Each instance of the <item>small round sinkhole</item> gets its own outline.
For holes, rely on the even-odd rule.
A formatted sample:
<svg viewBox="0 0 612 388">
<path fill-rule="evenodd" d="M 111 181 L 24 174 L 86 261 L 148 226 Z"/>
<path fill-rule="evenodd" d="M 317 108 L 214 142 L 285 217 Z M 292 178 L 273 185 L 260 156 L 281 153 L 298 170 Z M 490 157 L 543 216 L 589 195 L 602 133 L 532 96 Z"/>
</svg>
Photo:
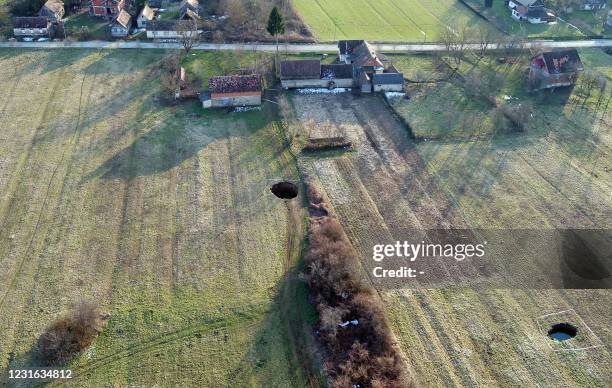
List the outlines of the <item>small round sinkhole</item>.
<svg viewBox="0 0 612 388">
<path fill-rule="evenodd" d="M 577 328 L 569 323 L 559 323 L 552 326 L 548 333 L 549 337 L 555 340 L 560 341 L 564 341 L 573 338 L 577 335 Z"/>
<path fill-rule="evenodd" d="M 290 199 L 295 198 L 298 194 L 298 186 L 293 183 L 285 181 L 274 184 L 271 188 L 271 192 L 277 197 L 283 199 Z"/>
</svg>

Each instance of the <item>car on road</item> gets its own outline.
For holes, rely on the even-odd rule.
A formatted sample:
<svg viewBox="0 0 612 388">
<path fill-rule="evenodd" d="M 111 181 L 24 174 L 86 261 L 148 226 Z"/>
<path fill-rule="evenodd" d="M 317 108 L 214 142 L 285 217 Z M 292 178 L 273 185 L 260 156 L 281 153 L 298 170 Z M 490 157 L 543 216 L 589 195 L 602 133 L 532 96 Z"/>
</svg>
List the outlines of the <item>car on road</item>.
<svg viewBox="0 0 612 388">
<path fill-rule="evenodd" d="M 31 37 L 24 37 L 22 40 L 22 41 L 27 42 L 33 42 L 33 38 Z"/>
<path fill-rule="evenodd" d="M 41 37 L 43 38 L 39 38 L 38 37 L 37 42 L 45 42 L 50 40 L 47 38 Z"/>
</svg>

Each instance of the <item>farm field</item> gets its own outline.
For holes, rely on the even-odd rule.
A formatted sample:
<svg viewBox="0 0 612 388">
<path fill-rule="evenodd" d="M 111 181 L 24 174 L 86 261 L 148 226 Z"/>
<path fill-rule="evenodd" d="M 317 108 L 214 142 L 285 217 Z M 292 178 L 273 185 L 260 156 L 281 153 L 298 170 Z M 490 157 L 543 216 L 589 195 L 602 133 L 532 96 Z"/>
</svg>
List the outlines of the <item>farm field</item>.
<svg viewBox="0 0 612 388">
<path fill-rule="evenodd" d="M 0 374 L 4 379 L 6 370 L 36 365 L 34 353 L 36 341 L 44 329 L 81 298 L 97 301 L 112 316 L 92 347 L 68 365 L 76 373 L 72 386 L 128 385 L 237 386 L 304 386 L 299 366 L 294 361 L 281 315 L 280 292 L 289 257 L 289 241 L 301 238 L 288 227 L 292 211 L 269 191 L 269 185 L 279 179 L 297 179 L 296 165 L 285 148 L 276 113 L 266 104 L 262 111 L 236 113 L 203 111 L 198 104 L 171 106 L 158 99 L 157 64 L 167 54 L 161 51 L 0 50 L 0 292 Z"/>
<path fill-rule="evenodd" d="M 561 108 L 538 118 L 524 134 L 491 137 L 478 141 L 441 140 L 416 143 L 410 139 L 406 128 L 392 116 L 382 99 L 372 96 L 358 97 L 348 94 L 321 96 L 295 94 L 291 96 L 291 112 L 285 114 L 298 144 L 312 125 L 327 125 L 351 138 L 356 150 L 318 158 L 306 154 L 299 159 L 302 168 L 324 192 L 362 259 L 364 275 L 381 293 L 397 339 L 415 374 L 419 386 L 535 386 L 605 386 L 610 379 L 609 364 L 611 336 L 607 327 L 612 314 L 606 307 L 612 300 L 610 290 L 483 289 L 450 287 L 434 289 L 415 289 L 401 280 L 371 278 L 371 271 L 376 264 L 372 259 L 372 246 L 412 239 L 416 230 L 428 234 L 431 229 L 497 229 L 510 236 L 518 229 L 549 230 L 557 228 L 580 228 L 609 229 L 612 211 L 610 157 L 610 116 L 586 119 L 584 114 Z M 579 326 L 581 336 L 576 338 L 576 345 L 593 348 L 583 351 L 556 352 L 555 344 L 543 333 L 556 318 Z M 479 275 L 478 268 L 467 268 L 467 272 Z M 438 262 L 425 264 L 435 271 Z M 542 129 L 543 122 L 558 119 Z M 564 119 L 569 125 L 557 127 Z M 511 250 L 522 249 L 516 244 Z"/>
<path fill-rule="evenodd" d="M 439 32 L 449 26 L 460 25 L 465 23 L 472 27 L 494 28 L 485 21 L 479 18 L 466 7 L 455 0 L 385 0 L 373 2 L 362 0 L 294 0 L 293 3 L 305 22 L 313 31 L 319 41 L 334 41 L 342 39 L 365 39 L 375 41 L 409 41 L 414 42 L 437 41 Z"/>
</svg>

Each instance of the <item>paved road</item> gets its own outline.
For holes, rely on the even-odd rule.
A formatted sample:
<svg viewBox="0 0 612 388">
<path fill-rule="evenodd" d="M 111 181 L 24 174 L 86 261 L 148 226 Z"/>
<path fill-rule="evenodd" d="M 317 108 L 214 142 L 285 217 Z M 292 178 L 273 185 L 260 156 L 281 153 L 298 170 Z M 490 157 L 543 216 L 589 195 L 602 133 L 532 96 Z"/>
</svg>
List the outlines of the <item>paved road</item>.
<svg viewBox="0 0 612 388">
<path fill-rule="evenodd" d="M 172 49 L 179 48 L 181 44 L 175 43 L 131 42 L 116 41 L 114 42 L 100 41 L 72 42 L 68 41 L 59 41 L 57 42 L 0 42 L 0 48 L 90 48 L 113 49 Z M 579 48 L 602 47 L 612 47 L 612 39 L 603 39 L 599 40 L 555 41 L 531 41 L 526 45 L 539 45 L 545 48 Z M 444 45 L 432 43 L 428 44 L 405 44 L 401 43 L 395 44 L 385 43 L 387 44 L 373 44 L 379 51 L 388 53 L 397 52 L 420 51 L 441 51 L 445 49 Z M 214 44 L 206 43 L 195 47 L 196 50 L 242 50 L 272 52 L 276 50 L 276 46 L 272 44 Z M 301 53 L 312 52 L 336 52 L 337 46 L 333 44 L 314 43 L 316 44 L 281 44 L 279 49 L 285 52 Z M 494 50 L 498 47 L 494 45 L 488 49 Z M 479 49 L 478 45 L 473 45 L 473 49 Z"/>
</svg>

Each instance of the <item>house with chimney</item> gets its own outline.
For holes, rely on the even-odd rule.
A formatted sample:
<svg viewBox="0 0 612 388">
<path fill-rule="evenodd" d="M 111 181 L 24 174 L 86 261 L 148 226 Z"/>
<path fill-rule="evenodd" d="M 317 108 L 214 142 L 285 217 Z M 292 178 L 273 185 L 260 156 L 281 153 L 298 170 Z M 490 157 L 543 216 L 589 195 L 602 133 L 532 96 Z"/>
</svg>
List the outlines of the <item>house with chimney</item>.
<svg viewBox="0 0 612 388">
<path fill-rule="evenodd" d="M 365 93 L 395 91 L 404 91 L 404 77 L 382 55 L 378 54 L 375 48 L 364 40 L 343 40 L 338 43 L 339 52 L 338 57 L 338 63 L 332 64 L 323 64 L 318 60 L 290 60 L 282 61 L 280 65 L 280 79 L 283 89 L 306 88 L 356 88 Z"/>
<path fill-rule="evenodd" d="M 362 93 L 382 92 L 391 91 L 404 91 L 404 76 L 392 66 L 384 55 L 378 53 L 374 47 L 366 41 L 362 40 L 342 40 L 338 42 L 339 56 L 339 61 L 352 65 L 353 69 L 353 76 L 356 81 L 355 86 L 359 88 Z"/>
<path fill-rule="evenodd" d="M 578 78 L 580 72 L 584 70 L 584 66 L 576 49 L 569 50 L 546 52 L 533 57 L 530 62 L 529 71 L 529 87 L 532 91 L 570 86 L 575 84 Z"/>
</svg>

